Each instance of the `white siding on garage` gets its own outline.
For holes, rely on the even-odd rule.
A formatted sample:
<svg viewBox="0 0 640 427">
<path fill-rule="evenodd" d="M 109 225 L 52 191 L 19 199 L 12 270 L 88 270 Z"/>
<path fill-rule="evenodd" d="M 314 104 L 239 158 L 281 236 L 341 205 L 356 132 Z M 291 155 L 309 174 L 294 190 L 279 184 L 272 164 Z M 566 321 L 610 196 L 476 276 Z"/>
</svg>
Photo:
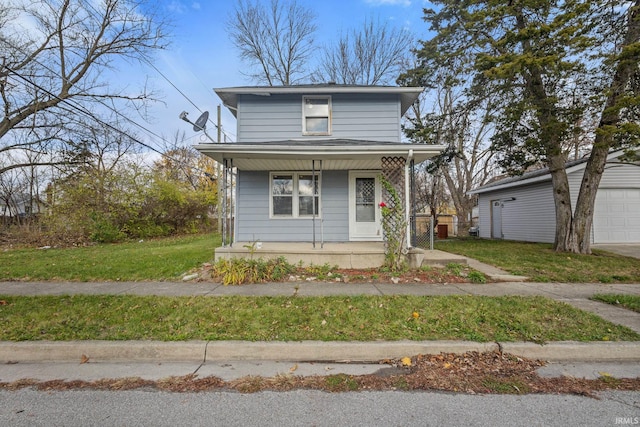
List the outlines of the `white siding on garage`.
<svg viewBox="0 0 640 427">
<path fill-rule="evenodd" d="M 492 225 L 491 220 L 491 206 L 493 201 L 502 201 L 502 235 L 505 240 L 511 240 L 554 243 L 555 235 L 555 211 L 550 181 L 492 192 L 479 194 L 479 215 L 480 237 L 491 238 Z"/>
<path fill-rule="evenodd" d="M 640 242 L 640 189 L 609 189 L 605 188 L 599 190 L 596 197 L 594 214 L 593 231 L 593 243 L 635 243 Z"/>
<path fill-rule="evenodd" d="M 595 201 L 593 229 L 593 243 L 640 243 L 640 166 L 625 164 L 608 165 L 604 172 Z"/>
<path fill-rule="evenodd" d="M 555 231 L 555 210 L 550 178 L 537 184 L 524 184 L 500 190 L 496 190 L 479 193 L 479 215 L 480 237 L 491 238 L 492 216 L 491 206 L 493 201 L 515 198 L 513 202 L 504 202 L 501 213 L 503 238 L 510 240 L 535 241 L 553 243 Z M 607 165 L 601 180 L 595 202 L 592 234 L 594 243 L 640 243 L 640 166 L 614 162 Z M 568 175 L 572 206 L 574 210 L 585 167 L 572 168 Z"/>
</svg>

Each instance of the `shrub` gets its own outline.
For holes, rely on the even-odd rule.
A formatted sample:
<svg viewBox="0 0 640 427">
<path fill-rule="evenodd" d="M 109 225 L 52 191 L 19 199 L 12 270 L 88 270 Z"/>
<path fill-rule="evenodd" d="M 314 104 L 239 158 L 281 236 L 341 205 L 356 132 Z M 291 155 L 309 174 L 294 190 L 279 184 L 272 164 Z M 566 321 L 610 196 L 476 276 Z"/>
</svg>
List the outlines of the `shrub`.
<svg viewBox="0 0 640 427">
<path fill-rule="evenodd" d="M 468 276 L 469 280 L 473 283 L 486 283 L 486 276 L 482 273 L 477 271 L 473 271 L 468 274 Z"/>
<path fill-rule="evenodd" d="M 295 271 L 295 267 L 287 262 L 283 256 L 275 259 L 265 260 L 261 258 L 256 260 L 252 259 L 237 258 L 227 259 L 219 259 L 212 267 L 212 278 L 221 280 L 224 285 L 240 285 L 246 283 L 256 283 L 268 281 L 275 281 L 279 280 L 285 275 Z"/>
</svg>

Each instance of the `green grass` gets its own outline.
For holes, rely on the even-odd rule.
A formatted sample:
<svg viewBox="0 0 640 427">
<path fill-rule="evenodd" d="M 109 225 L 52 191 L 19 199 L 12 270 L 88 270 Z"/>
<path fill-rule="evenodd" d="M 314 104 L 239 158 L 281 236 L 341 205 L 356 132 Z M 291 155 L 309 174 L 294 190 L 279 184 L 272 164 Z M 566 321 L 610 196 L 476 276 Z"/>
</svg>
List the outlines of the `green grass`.
<svg viewBox="0 0 640 427">
<path fill-rule="evenodd" d="M 129 281 L 152 280 L 168 280 L 175 279 L 186 272 L 212 259 L 214 248 L 220 245 L 220 236 L 213 234 L 208 234 L 116 244 L 102 244 L 86 247 L 55 249 L 13 249 L 0 251 L 0 280 L 55 280 L 88 281 L 114 280 Z"/>
<path fill-rule="evenodd" d="M 338 341 L 413 340 L 469 340 L 482 342 L 501 341 L 527 341 L 540 342 L 570 340 L 581 341 L 640 340 L 639 334 L 567 305 L 544 297 L 408 296 L 259 297 L 182 297 L 81 295 L 71 296 L 5 296 L 0 296 L 0 341 L 51 340 L 158 340 L 162 341 L 195 340 L 295 341 L 306 340 Z M 420 317 L 411 316 L 415 310 Z"/>
<path fill-rule="evenodd" d="M 591 283 L 640 283 L 640 262 L 636 259 L 594 249 L 593 255 L 584 255 L 561 253 L 554 252 L 551 245 L 547 244 L 481 239 L 452 239 L 437 242 L 436 249 L 468 256 L 503 269 L 513 274 L 529 277 L 530 281 L 538 282 Z"/>
<path fill-rule="evenodd" d="M 606 294 L 597 294 L 590 299 L 603 302 L 614 305 L 619 305 L 633 311 L 640 313 L 640 296 L 632 295 Z"/>
</svg>

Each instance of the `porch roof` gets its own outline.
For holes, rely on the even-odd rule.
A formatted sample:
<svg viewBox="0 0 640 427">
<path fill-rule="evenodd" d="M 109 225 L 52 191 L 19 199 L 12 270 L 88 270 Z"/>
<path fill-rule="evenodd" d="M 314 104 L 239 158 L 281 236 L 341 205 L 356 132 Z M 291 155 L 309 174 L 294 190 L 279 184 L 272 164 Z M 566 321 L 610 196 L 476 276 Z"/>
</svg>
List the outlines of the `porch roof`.
<svg viewBox="0 0 640 427">
<path fill-rule="evenodd" d="M 312 161 L 322 160 L 322 170 L 373 169 L 380 169 L 380 157 L 401 157 L 414 160 L 416 164 L 424 161 L 439 154 L 445 147 L 441 145 L 418 144 L 372 141 L 337 139 L 317 140 L 308 140 L 279 141 L 244 143 L 216 143 L 195 145 L 195 148 L 204 154 L 222 163 L 224 159 L 233 159 L 233 165 L 241 170 L 312 170 Z"/>
</svg>

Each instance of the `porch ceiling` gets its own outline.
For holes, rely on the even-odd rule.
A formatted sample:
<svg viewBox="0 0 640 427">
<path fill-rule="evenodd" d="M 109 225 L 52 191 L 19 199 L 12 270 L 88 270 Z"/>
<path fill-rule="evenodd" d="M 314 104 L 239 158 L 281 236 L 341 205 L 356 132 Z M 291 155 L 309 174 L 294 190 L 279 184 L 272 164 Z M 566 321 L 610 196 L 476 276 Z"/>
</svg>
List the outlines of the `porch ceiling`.
<svg viewBox="0 0 640 427">
<path fill-rule="evenodd" d="M 202 144 L 194 147 L 204 154 L 222 163 L 224 159 L 233 159 L 233 165 L 241 170 L 312 170 L 312 160 L 322 160 L 322 170 L 373 169 L 379 169 L 381 165 L 380 158 L 385 157 L 411 157 L 417 164 L 439 154 L 445 146 L 435 145 L 398 143 L 386 144 L 327 146 L 294 146 L 284 143 L 280 145 L 246 144 L 226 143 L 228 144 Z M 316 168 L 320 168 L 317 161 Z"/>
</svg>

